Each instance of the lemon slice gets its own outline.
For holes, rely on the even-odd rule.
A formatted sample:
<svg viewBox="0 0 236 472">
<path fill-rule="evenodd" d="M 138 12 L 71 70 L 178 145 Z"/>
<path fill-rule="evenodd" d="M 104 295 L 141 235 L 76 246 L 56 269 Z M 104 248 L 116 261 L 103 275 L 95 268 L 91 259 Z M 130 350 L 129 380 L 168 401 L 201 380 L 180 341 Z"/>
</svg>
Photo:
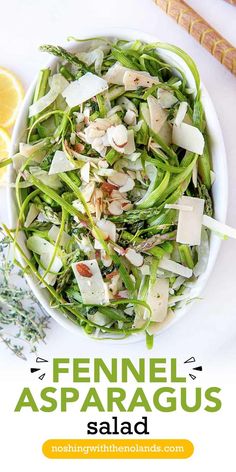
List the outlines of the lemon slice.
<svg viewBox="0 0 236 472">
<path fill-rule="evenodd" d="M 19 107 L 23 97 L 23 88 L 21 84 L 17 78 L 9 71 L 5 69 L 0 67 L 0 121 L 0 127 L 8 128 L 14 124 Z"/>
<path fill-rule="evenodd" d="M 9 135 L 4 129 L 0 128 L 0 164 L 1 166 L 2 161 L 3 161 L 9 157 L 10 137 Z M 6 171 L 7 167 L 2 167 L 0 166 L 0 180 L 1 180 Z"/>
</svg>

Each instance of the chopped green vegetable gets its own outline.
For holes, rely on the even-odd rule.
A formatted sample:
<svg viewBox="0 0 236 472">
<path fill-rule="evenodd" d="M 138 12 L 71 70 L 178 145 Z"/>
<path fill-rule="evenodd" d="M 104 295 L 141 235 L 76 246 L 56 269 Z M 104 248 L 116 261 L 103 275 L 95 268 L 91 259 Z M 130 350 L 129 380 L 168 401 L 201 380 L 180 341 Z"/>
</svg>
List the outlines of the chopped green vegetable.
<svg viewBox="0 0 236 472">
<path fill-rule="evenodd" d="M 4 227 L 7 235 L 23 258 L 27 272 L 33 274 L 50 295 L 52 304 L 93 338 L 122 338 L 145 331 L 147 347 L 153 346 L 153 335 L 167 316 L 169 293 L 174 296 L 185 289 L 184 281 L 190 278 L 194 282 L 206 261 L 206 245 L 189 246 L 184 239 L 186 232 L 182 230 L 182 239 L 177 239 L 180 231 L 179 219 L 186 222 L 193 208 L 180 202 L 204 200 L 206 214 L 212 217 L 213 207 L 211 192 L 211 167 L 210 150 L 207 140 L 204 111 L 201 103 L 199 74 L 193 61 L 185 52 L 172 45 L 164 43 L 146 44 L 140 41 L 117 40 L 112 43 L 105 38 L 95 38 L 90 44 L 89 39 L 84 52 L 72 53 L 58 46 L 44 45 L 39 49 L 58 57 L 58 66 L 55 73 L 48 69 L 42 70 L 37 81 L 25 143 L 21 143 L 19 153 L 11 159 L 4 161 L 2 165 L 13 162 L 17 171 L 16 192 L 19 209 L 19 222 L 14 232 Z M 164 49 L 179 56 L 191 72 L 195 89 L 191 90 L 182 69 L 170 64 L 160 56 Z M 25 231 L 30 257 L 19 244 L 17 236 L 20 230 Z M 214 221 L 205 220 L 205 225 L 216 228 Z M 180 288 L 177 282 L 177 275 L 182 276 Z M 191 136 L 197 138 L 195 143 L 190 142 Z M 202 156 L 190 151 L 203 152 Z M 193 240 L 198 242 L 194 233 Z"/>
</svg>

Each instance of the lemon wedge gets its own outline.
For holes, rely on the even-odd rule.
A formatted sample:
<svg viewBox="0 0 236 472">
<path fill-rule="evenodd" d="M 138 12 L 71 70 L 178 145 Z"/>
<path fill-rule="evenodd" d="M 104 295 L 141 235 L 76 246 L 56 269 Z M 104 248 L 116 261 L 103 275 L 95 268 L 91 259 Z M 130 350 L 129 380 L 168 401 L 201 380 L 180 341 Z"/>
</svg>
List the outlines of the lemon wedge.
<svg viewBox="0 0 236 472">
<path fill-rule="evenodd" d="M 14 124 L 20 104 L 23 98 L 23 88 L 19 80 L 11 72 L 4 68 L 0 67 L 0 101 L 1 105 L 0 110 L 0 126 L 4 128 L 9 128 Z"/>
</svg>

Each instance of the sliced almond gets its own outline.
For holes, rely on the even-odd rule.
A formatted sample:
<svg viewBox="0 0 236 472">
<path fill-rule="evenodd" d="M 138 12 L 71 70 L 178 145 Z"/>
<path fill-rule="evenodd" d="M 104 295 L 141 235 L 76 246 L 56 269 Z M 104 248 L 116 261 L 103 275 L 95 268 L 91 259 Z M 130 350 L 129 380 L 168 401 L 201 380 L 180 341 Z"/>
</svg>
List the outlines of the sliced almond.
<svg viewBox="0 0 236 472">
<path fill-rule="evenodd" d="M 129 298 L 129 294 L 127 290 L 121 290 L 123 291 L 119 291 L 117 295 L 118 295 L 119 298 L 125 298 L 123 299 Z"/>
<path fill-rule="evenodd" d="M 89 267 L 85 264 L 81 262 L 76 264 L 76 269 L 79 274 L 84 277 L 90 278 L 93 275 Z"/>
<path fill-rule="evenodd" d="M 128 140 L 127 130 L 125 126 L 121 124 L 113 127 L 112 128 L 112 138 L 116 146 L 121 147 L 125 146 Z"/>
<path fill-rule="evenodd" d="M 123 209 L 121 204 L 119 200 L 115 200 L 108 204 L 108 209 L 110 213 L 110 214 L 115 215 L 121 215 L 123 213 Z"/>
<path fill-rule="evenodd" d="M 114 174 L 109 177 L 109 181 L 113 184 L 118 185 L 116 186 L 120 187 L 124 186 L 127 182 L 129 178 L 128 175 L 122 172 L 115 172 Z"/>
<path fill-rule="evenodd" d="M 73 147 L 76 152 L 79 153 L 83 152 L 85 147 L 82 143 L 75 143 L 75 145 Z"/>
<path fill-rule="evenodd" d="M 110 146 L 111 146 L 119 152 L 124 152 L 124 148 L 128 141 L 128 134 L 127 130 L 125 126 L 121 124 L 120 124 L 116 126 L 111 126 L 107 131 L 107 136 Z"/>
<path fill-rule="evenodd" d="M 105 240 L 111 239 L 110 240 L 115 242 L 116 238 L 116 225 L 112 222 L 108 220 L 104 219 L 101 219 L 101 220 L 97 222 L 97 226 L 100 230 L 104 239 Z M 95 240 L 95 246 L 94 244 L 95 249 L 102 249 L 102 245 L 100 243 L 96 238 Z"/>
<path fill-rule="evenodd" d="M 103 192 L 107 194 L 111 194 L 113 190 L 116 190 L 117 189 L 117 185 L 107 182 L 103 182 L 100 188 Z"/>
<path fill-rule="evenodd" d="M 127 211 L 133 209 L 133 204 L 132 204 L 129 202 L 124 202 L 123 204 L 122 202 L 122 207 L 124 211 Z"/>
<path fill-rule="evenodd" d="M 123 186 L 119 188 L 119 190 L 121 193 L 130 191 L 134 188 L 135 184 L 134 180 L 130 177 L 128 177 L 126 182 Z"/>
<path fill-rule="evenodd" d="M 86 140 L 89 144 L 93 144 L 92 143 L 95 138 L 102 137 L 104 135 L 104 131 L 94 127 L 90 126 L 88 126 L 85 130 L 85 136 Z"/>
<path fill-rule="evenodd" d="M 114 200 L 120 200 L 122 199 L 123 201 L 124 195 L 121 194 L 119 190 L 113 190 L 111 193 L 111 199 Z"/>
</svg>

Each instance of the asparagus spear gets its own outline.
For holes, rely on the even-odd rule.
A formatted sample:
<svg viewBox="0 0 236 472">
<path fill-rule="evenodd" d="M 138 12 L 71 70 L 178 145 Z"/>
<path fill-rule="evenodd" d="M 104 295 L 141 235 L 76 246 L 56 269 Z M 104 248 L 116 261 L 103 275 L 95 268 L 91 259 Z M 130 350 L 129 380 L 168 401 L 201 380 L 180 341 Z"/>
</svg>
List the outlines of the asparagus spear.
<svg viewBox="0 0 236 472">
<path fill-rule="evenodd" d="M 48 82 L 49 77 L 51 72 L 50 68 L 46 68 L 48 69 L 43 69 L 40 71 L 35 90 L 32 103 L 34 103 L 37 101 L 46 94 Z M 37 114 L 36 116 L 32 116 L 29 121 L 29 126 L 31 127 L 38 117 Z"/>
<path fill-rule="evenodd" d="M 147 250 L 147 253 L 152 255 L 155 257 L 160 258 L 160 259 L 166 255 L 166 251 L 161 247 L 152 247 L 152 248 Z M 121 234 L 121 239 L 129 243 L 132 242 L 133 239 L 133 235 L 127 231 L 123 231 Z M 138 243 L 142 243 L 144 241 L 142 238 L 138 237 L 137 236 L 136 240 Z"/>
<path fill-rule="evenodd" d="M 198 193 L 199 198 L 201 198 L 205 200 L 205 214 L 207 214 L 209 216 L 213 216 L 213 206 L 212 199 L 208 190 L 205 184 L 199 182 L 197 187 Z"/>
<path fill-rule="evenodd" d="M 162 234 L 158 234 L 154 235 L 151 237 L 142 241 L 143 242 L 138 242 L 138 244 L 134 245 L 134 249 L 139 252 L 146 252 L 151 249 L 158 245 L 162 244 L 165 241 L 170 240 L 174 240 L 176 237 L 176 230 L 173 231 L 168 233 Z"/>
<path fill-rule="evenodd" d="M 130 210 L 125 212 L 121 215 L 115 216 L 109 216 L 109 220 L 115 223 L 135 223 L 141 221 L 147 220 L 149 218 L 154 216 L 158 216 L 160 214 L 160 210 L 161 209 L 153 207 L 155 208 L 140 209 Z"/>
<path fill-rule="evenodd" d="M 80 61 L 77 56 L 71 53 L 70 53 L 63 48 L 59 46 L 47 45 L 43 45 L 41 46 L 40 47 L 40 51 L 47 52 L 63 59 L 72 64 L 74 64 L 78 66 L 83 66 L 84 69 L 86 69 L 85 64 Z"/>
</svg>

